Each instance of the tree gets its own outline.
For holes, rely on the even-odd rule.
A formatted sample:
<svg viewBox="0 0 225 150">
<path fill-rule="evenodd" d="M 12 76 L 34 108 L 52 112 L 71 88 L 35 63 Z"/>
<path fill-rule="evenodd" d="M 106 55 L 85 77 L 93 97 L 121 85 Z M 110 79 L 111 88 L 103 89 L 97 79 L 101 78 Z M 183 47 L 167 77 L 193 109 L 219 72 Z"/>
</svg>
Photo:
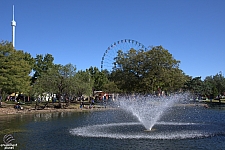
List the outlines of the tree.
<svg viewBox="0 0 225 150">
<path fill-rule="evenodd" d="M 225 93 L 225 79 L 222 74 L 222 72 L 220 72 L 215 75 L 213 77 L 215 83 L 215 87 L 216 87 L 218 92 L 217 95 L 222 95 L 223 93 L 224 91 Z"/>
<path fill-rule="evenodd" d="M 203 95 L 207 96 L 208 98 L 212 98 L 218 94 L 217 91 L 215 94 L 214 91 L 216 90 L 213 90 L 217 87 L 215 87 L 215 83 L 212 76 L 208 76 L 204 79 L 203 84 L 203 90 L 202 88 L 203 92 Z"/>
<path fill-rule="evenodd" d="M 84 71 L 80 70 L 81 71 L 78 71 L 75 75 L 73 79 L 74 81 L 74 88 L 77 96 L 80 97 L 84 94 L 88 96 L 90 96 L 92 94 L 92 90 L 93 82 L 91 78 L 91 76 L 88 70 Z"/>
<path fill-rule="evenodd" d="M 47 54 L 44 56 L 41 54 L 37 55 L 36 56 L 35 61 L 33 69 L 34 73 L 32 79 L 32 83 L 34 83 L 38 77 L 40 77 L 42 74 L 43 73 L 47 72 L 48 69 L 53 67 L 54 65 L 53 60 L 54 62 L 54 58 L 51 54 Z"/>
<path fill-rule="evenodd" d="M 93 82 L 92 90 L 95 91 L 99 91 L 103 90 L 104 85 L 108 83 L 109 81 L 108 77 L 106 76 L 110 74 L 105 70 L 106 71 L 98 71 L 100 70 L 96 67 L 90 67 L 88 70 L 90 74 L 91 78 L 91 79 Z"/>
<path fill-rule="evenodd" d="M 117 57 L 115 59 L 115 66 L 112 71 L 111 76 L 112 79 L 118 87 L 119 89 L 124 90 L 122 91 L 126 93 L 135 92 L 140 92 L 142 91 L 142 87 L 141 84 L 143 80 L 143 67 L 144 57 L 145 59 L 144 51 L 140 50 L 141 51 L 136 51 L 135 49 L 131 49 L 127 52 L 129 53 L 124 53 L 120 50 L 118 53 Z"/>
<path fill-rule="evenodd" d="M 21 50 L 15 50 L 12 45 L 12 44 L 6 41 L 5 43 L 4 41 L 0 43 L 0 88 L 2 92 L 9 94 L 18 92 L 19 93 L 28 93 L 30 89 L 30 78 L 29 74 L 31 73 L 32 67 L 33 59 L 29 53 L 24 52 Z"/>
<path fill-rule="evenodd" d="M 64 65 L 66 66 L 55 64 L 55 65 L 51 65 L 51 69 L 50 66 L 46 71 L 42 72 L 41 76 L 38 77 L 34 85 L 34 90 L 36 91 L 37 95 L 41 95 L 44 93 L 56 93 L 58 96 L 59 103 L 59 107 L 61 107 L 61 98 L 71 97 L 69 96 L 74 92 L 73 77 L 74 77 L 76 72 L 76 68 L 74 65 L 70 64 Z"/>
<path fill-rule="evenodd" d="M 112 81 L 109 81 L 109 82 L 103 85 L 103 91 L 109 93 L 120 93 L 121 92 L 118 88 L 116 84 Z"/>
<path fill-rule="evenodd" d="M 202 82 L 201 77 L 196 77 L 190 80 L 186 83 L 188 90 L 192 93 L 196 95 L 202 95 L 203 93 L 203 87 L 202 89 L 203 85 L 203 80 Z"/>
<path fill-rule="evenodd" d="M 203 88 L 205 96 L 206 95 L 211 95 L 211 97 L 212 99 L 212 96 L 215 97 L 219 95 L 224 95 L 225 89 L 225 78 L 223 76 L 221 72 L 213 76 L 207 76 L 204 81 L 203 84 Z"/>
<path fill-rule="evenodd" d="M 180 69 L 179 68 L 180 61 L 173 58 L 172 54 L 170 54 L 168 50 L 165 49 L 161 46 L 155 46 L 157 47 L 152 47 L 152 49 L 146 52 L 147 58 L 146 56 L 145 63 L 145 67 L 144 67 L 146 71 L 146 78 L 151 81 L 151 90 L 155 91 L 158 87 L 160 87 L 167 91 L 169 91 L 173 92 L 179 90 L 183 85 L 186 80 L 186 77 L 182 70 Z"/>
<path fill-rule="evenodd" d="M 147 51 L 131 49 L 126 53 L 122 52 L 123 51 L 118 51 L 117 57 L 115 59 L 114 66 L 113 70 L 111 74 L 113 80 L 119 89 L 123 90 L 123 92 L 128 93 L 138 92 L 141 93 L 149 93 L 155 91 L 159 88 L 163 88 L 164 90 L 171 91 L 175 91 L 180 89 L 183 85 L 187 78 L 183 72 L 183 71 L 179 69 L 179 65 L 180 61 L 174 59 L 172 55 L 165 49 L 161 46 L 152 47 L 152 49 Z"/>
</svg>

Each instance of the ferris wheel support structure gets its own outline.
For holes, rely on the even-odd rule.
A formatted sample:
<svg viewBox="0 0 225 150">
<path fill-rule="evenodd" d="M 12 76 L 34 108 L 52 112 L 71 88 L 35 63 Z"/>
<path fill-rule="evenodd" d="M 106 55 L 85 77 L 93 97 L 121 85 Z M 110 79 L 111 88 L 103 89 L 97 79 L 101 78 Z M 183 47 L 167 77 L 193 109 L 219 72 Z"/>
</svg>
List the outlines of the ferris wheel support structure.
<svg viewBox="0 0 225 150">
<path fill-rule="evenodd" d="M 102 71 L 106 69 L 106 70 L 111 71 L 113 67 L 113 63 L 118 51 L 121 50 L 124 52 L 128 52 L 130 49 L 141 50 L 147 51 L 147 49 L 144 45 L 139 42 L 135 40 L 127 39 L 123 39 L 125 40 L 120 40 L 116 42 L 115 42 L 108 47 L 104 53 L 101 61 L 101 69 Z"/>
</svg>

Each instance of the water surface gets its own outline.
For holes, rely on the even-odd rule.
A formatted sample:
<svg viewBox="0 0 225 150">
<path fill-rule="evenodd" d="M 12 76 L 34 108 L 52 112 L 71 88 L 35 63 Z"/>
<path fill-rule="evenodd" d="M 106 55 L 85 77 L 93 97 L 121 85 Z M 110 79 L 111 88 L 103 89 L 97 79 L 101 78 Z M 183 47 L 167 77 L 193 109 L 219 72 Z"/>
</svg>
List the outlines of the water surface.
<svg viewBox="0 0 225 150">
<path fill-rule="evenodd" d="M 144 127 L 138 122 L 137 118 L 126 112 L 119 110 L 94 111 L 88 112 L 68 112 L 24 115 L 17 115 L 9 117 L 1 117 L 0 126 L 0 144 L 3 144 L 3 137 L 7 134 L 11 134 L 15 140 L 11 142 L 18 145 L 14 149 L 29 150 L 38 150 L 42 149 L 49 150 L 58 150 L 95 149 L 142 149 L 183 149 L 225 149 L 225 111 L 220 109 L 206 109 L 202 107 L 185 107 L 181 107 L 176 107 L 165 114 L 153 128 L 155 130 L 148 132 L 146 132 Z"/>
</svg>

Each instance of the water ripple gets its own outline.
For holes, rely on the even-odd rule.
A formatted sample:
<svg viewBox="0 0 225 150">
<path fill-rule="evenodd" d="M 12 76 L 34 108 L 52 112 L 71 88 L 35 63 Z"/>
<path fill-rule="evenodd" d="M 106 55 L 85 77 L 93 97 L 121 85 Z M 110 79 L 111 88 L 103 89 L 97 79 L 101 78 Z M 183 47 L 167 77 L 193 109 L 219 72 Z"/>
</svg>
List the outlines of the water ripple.
<svg viewBox="0 0 225 150">
<path fill-rule="evenodd" d="M 195 123 L 191 123 L 171 122 L 159 122 L 157 123 L 155 129 L 154 127 L 152 131 L 145 131 L 140 122 L 128 122 L 126 123 L 117 123 L 103 124 L 88 126 L 80 127 L 69 130 L 71 134 L 76 136 L 91 137 L 102 137 L 106 138 L 123 139 L 177 139 L 198 138 L 202 138 L 206 137 L 213 136 L 220 133 L 214 131 L 210 131 L 210 133 L 207 129 L 207 125 Z"/>
</svg>

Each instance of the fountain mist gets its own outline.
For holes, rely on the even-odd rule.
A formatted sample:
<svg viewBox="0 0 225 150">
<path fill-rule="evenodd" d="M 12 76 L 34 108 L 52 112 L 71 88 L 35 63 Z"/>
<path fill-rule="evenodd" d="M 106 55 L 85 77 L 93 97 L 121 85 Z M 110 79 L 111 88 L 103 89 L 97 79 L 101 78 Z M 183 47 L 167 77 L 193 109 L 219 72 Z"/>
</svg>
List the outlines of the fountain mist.
<svg viewBox="0 0 225 150">
<path fill-rule="evenodd" d="M 156 97 L 154 96 L 132 96 L 120 97 L 116 102 L 120 108 L 121 108 L 131 113 L 138 118 L 138 119 L 141 123 L 147 130 L 151 130 L 152 128 L 161 117 L 166 111 L 167 110 L 174 105 L 174 103 L 178 101 L 179 100 L 184 99 L 184 94 L 175 94 L 171 96 Z"/>
</svg>

